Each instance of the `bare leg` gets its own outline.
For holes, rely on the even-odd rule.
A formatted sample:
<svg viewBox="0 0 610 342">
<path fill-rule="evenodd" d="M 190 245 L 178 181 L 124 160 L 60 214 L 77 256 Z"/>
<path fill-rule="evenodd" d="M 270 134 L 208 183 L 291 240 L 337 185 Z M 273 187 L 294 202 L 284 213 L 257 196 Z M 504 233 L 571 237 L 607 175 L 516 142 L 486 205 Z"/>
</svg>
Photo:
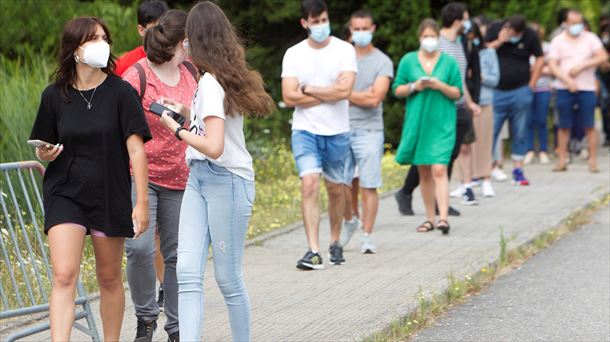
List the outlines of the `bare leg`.
<svg viewBox="0 0 610 342">
<path fill-rule="evenodd" d="M 320 174 L 309 174 L 301 177 L 302 191 L 302 202 L 301 207 L 307 240 L 311 250 L 319 251 L 319 231 L 320 213 L 318 200 L 319 196 L 319 184 Z"/>
<path fill-rule="evenodd" d="M 353 199 L 352 194 L 353 196 L 353 190 L 350 186 L 345 186 L 344 190 L 345 198 L 345 208 L 343 217 L 345 221 L 351 221 L 353 216 L 353 210 L 352 212 L 353 202 L 352 204 Z M 357 207 L 357 202 L 356 205 Z"/>
<path fill-rule="evenodd" d="M 361 188 L 362 195 L 363 215 L 363 222 L 364 232 L 370 234 L 372 233 L 379 206 L 379 200 L 377 192 L 377 189 L 373 188 L 374 189 Z"/>
<path fill-rule="evenodd" d="M 426 216 L 428 221 L 434 222 L 435 216 L 435 208 L 434 197 L 435 189 L 434 181 L 432 177 L 431 167 L 428 165 L 419 165 L 418 169 L 420 177 L 420 186 L 423 199 L 426 211 Z"/>
<path fill-rule="evenodd" d="M 597 133 L 595 129 L 596 128 L 589 128 L 585 130 L 590 154 L 589 157 L 589 166 L 591 170 L 596 170 L 597 168 Z"/>
<path fill-rule="evenodd" d="M 560 168 L 566 166 L 567 155 L 568 151 L 567 151 L 570 134 L 570 129 L 559 128 L 557 131 L 557 135 L 558 144 L 557 148 L 558 152 L 558 158 L 559 156 L 557 167 Z"/>
<path fill-rule="evenodd" d="M 325 179 L 325 184 L 327 189 L 328 197 L 328 210 L 331 227 L 331 244 L 339 240 L 342 223 L 342 217 L 345 210 L 345 185 L 331 182 Z"/>
<path fill-rule="evenodd" d="M 62 224 L 52 227 L 48 232 L 48 237 L 53 274 L 52 287 L 50 299 L 50 319 L 51 341 L 66 341 L 70 340 L 71 331 L 74 320 L 75 312 L 75 291 L 80 269 L 80 265 L 85 238 L 86 231 L 76 225 L 68 224 Z"/>
<path fill-rule="evenodd" d="M 352 195 L 352 201 L 351 203 L 352 215 L 355 215 L 356 217 L 360 217 L 358 202 L 359 188 L 359 178 L 354 178 L 352 182 L 352 189 L 351 187 Z M 346 203 L 346 207 L 349 207 L 348 203 Z"/>
<path fill-rule="evenodd" d="M 104 335 L 104 341 L 119 341 L 125 305 L 125 294 L 122 279 L 122 260 L 124 248 L 124 238 L 114 237 L 100 237 L 92 236 L 92 238 L 96 261 L 96 270 L 98 282 L 100 289 L 100 313 L 102 320 Z"/>
<path fill-rule="evenodd" d="M 431 169 L 432 176 L 434 180 L 436 203 L 438 204 L 439 212 L 439 218 L 442 220 L 447 220 L 448 216 L 449 197 L 447 169 L 446 165 L 433 165 Z"/>
<path fill-rule="evenodd" d="M 155 269 L 157 278 L 160 284 L 163 284 L 164 278 L 165 267 L 164 266 L 164 259 L 160 249 L 160 238 L 157 230 L 155 234 L 156 254 L 155 252 Z"/>
</svg>

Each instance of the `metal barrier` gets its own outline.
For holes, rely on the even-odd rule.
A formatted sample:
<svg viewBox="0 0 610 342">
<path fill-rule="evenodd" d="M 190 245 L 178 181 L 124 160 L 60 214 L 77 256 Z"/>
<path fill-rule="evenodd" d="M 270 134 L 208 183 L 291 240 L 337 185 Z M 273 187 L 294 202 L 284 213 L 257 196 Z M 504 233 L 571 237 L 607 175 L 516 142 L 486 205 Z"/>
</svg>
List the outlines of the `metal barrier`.
<svg viewBox="0 0 610 342">
<path fill-rule="evenodd" d="M 28 162 L 5 163 L 0 164 L 0 170 L 3 174 L 0 178 L 0 204 L 2 208 L 0 219 L 0 297 L 2 304 L 0 315 L 0 321 L 49 311 L 48 294 L 51 288 L 51 270 L 49 265 L 48 246 L 43 242 L 41 222 L 44 212 L 41 194 L 39 190 L 40 178 L 44 175 L 45 169 L 38 161 L 26 161 Z M 77 287 L 76 309 L 74 327 L 90 336 L 93 341 L 100 341 L 90 305 L 85 289 L 79 276 Z M 8 336 L 2 336 L 3 341 L 14 341 L 50 329 L 50 322 L 27 327 Z M 86 318 L 87 327 L 77 322 Z"/>
</svg>

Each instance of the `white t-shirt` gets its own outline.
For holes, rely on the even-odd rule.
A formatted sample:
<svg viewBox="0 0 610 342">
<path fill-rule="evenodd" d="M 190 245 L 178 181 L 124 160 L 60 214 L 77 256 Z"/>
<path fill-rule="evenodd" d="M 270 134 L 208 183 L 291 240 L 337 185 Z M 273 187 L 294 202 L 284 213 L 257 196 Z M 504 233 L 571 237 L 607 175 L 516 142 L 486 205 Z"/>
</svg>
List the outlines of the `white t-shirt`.
<svg viewBox="0 0 610 342">
<path fill-rule="evenodd" d="M 205 135 L 205 126 L 204 119 L 209 116 L 215 116 L 225 120 L 225 137 L 224 150 L 221 156 L 217 159 L 210 158 L 189 146 L 186 151 L 186 160 L 203 160 L 208 159 L 216 165 L 226 168 L 231 172 L 247 180 L 254 181 L 254 171 L 252 165 L 252 158 L 246 148 L 243 130 L 243 116 L 239 115 L 229 116 L 225 115 L 224 104 L 224 100 L 225 92 L 215 77 L 206 72 L 199 80 L 198 86 L 192 101 L 191 112 L 192 117 L 190 131 L 200 136 Z"/>
<path fill-rule="evenodd" d="M 357 61 L 354 47 L 350 44 L 335 37 L 331 37 L 331 41 L 323 48 L 317 49 L 310 47 L 306 39 L 290 48 L 286 51 L 283 61 L 281 78 L 296 77 L 301 85 L 308 85 L 325 87 L 333 85 L 341 72 L 357 72 Z M 327 136 L 349 132 L 349 100 L 345 100 L 325 103 L 307 108 L 296 107 L 293 116 L 292 130 L 304 130 L 314 134 Z"/>
</svg>

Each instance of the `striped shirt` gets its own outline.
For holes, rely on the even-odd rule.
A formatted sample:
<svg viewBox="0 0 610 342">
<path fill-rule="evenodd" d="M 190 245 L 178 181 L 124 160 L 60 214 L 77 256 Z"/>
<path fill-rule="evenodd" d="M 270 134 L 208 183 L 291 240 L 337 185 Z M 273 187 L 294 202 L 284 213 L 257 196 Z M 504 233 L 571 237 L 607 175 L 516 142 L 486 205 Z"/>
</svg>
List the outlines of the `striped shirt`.
<svg viewBox="0 0 610 342">
<path fill-rule="evenodd" d="M 456 59 L 459 69 L 460 74 L 462 79 L 462 83 L 464 90 L 466 87 L 466 79 L 465 79 L 467 67 L 467 60 L 464 51 L 463 46 L 459 40 L 452 41 L 441 35 L 439 39 L 439 45 L 440 51 L 451 56 Z M 464 105 L 464 98 L 463 96 L 455 102 L 458 107 Z"/>
</svg>

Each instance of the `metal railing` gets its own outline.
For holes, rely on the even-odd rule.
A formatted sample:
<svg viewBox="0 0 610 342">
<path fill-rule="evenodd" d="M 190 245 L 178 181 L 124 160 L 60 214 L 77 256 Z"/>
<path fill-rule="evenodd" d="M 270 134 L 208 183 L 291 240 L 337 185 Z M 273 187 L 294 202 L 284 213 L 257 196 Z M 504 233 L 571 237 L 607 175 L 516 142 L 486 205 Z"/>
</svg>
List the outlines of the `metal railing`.
<svg viewBox="0 0 610 342">
<path fill-rule="evenodd" d="M 0 164 L 0 204 L 2 208 L 2 216 L 0 216 L 0 320 L 4 321 L 30 315 L 49 312 L 48 292 L 50 292 L 52 275 L 49 263 L 48 246 L 43 241 L 41 224 L 44 216 L 43 203 L 39 183 L 46 169 L 38 162 L 32 161 L 5 163 Z M 93 341 L 100 341 L 90 304 L 83 284 L 79 277 L 77 288 L 76 308 L 74 327 L 90 336 Z M 50 329 L 50 323 L 48 322 L 26 326 L 8 336 L 3 333 L 2 340 L 7 342 L 17 340 Z M 86 318 L 86 326 L 77 322 Z"/>
</svg>

